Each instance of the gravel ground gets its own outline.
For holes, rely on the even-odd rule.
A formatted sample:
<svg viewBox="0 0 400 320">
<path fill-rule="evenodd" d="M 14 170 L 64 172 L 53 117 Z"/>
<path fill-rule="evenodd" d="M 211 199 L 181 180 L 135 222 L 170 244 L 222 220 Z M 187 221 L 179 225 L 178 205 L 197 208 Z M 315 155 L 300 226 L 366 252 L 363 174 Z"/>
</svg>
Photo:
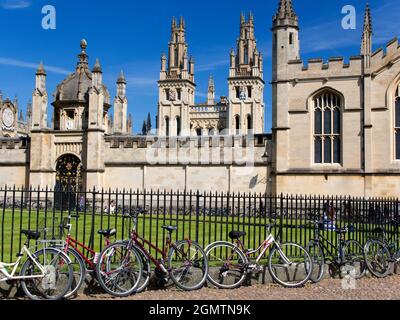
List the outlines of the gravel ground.
<svg viewBox="0 0 400 320">
<path fill-rule="evenodd" d="M 384 279 L 366 278 L 355 282 L 355 289 L 343 289 L 341 280 L 335 280 L 333 279 L 325 280 L 318 284 L 307 284 L 304 288 L 288 289 L 275 285 L 257 285 L 250 287 L 244 287 L 234 290 L 222 290 L 206 288 L 193 292 L 184 292 L 172 289 L 163 291 L 149 291 L 120 300 L 216 300 L 400 300 L 400 276 L 392 276 Z M 119 300 L 104 294 L 97 294 L 95 295 L 82 295 L 77 298 L 80 300 Z"/>
</svg>

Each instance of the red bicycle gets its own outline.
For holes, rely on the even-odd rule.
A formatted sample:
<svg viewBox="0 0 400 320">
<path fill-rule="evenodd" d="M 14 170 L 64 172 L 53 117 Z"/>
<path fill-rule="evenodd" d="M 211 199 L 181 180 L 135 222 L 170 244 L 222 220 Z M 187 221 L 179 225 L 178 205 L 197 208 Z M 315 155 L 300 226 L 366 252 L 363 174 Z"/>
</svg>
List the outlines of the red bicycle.
<svg viewBox="0 0 400 320">
<path fill-rule="evenodd" d="M 69 298 L 76 295 L 84 282 L 86 277 L 86 273 L 90 273 L 94 278 L 95 276 L 96 266 L 100 253 L 98 253 L 91 248 L 73 238 L 71 234 L 72 227 L 71 220 L 73 218 L 79 219 L 80 215 L 69 215 L 60 226 L 61 231 L 66 230 L 67 232 L 65 244 L 61 249 L 70 257 L 74 270 L 74 274 L 78 273 L 78 277 L 74 277 L 70 290 L 65 297 Z M 109 229 L 107 230 L 99 230 L 97 233 L 104 237 L 105 241 L 104 243 L 105 247 L 110 246 L 111 242 L 110 238 L 116 235 L 116 229 Z"/>
<path fill-rule="evenodd" d="M 188 239 L 172 243 L 172 233 L 178 229 L 176 226 L 163 226 L 162 228 L 168 232 L 168 236 L 166 238 L 165 245 L 162 249 L 153 244 L 149 241 L 138 235 L 135 229 L 136 223 L 136 218 L 132 216 L 134 227 L 129 240 L 115 243 L 106 248 L 102 252 L 96 267 L 98 281 L 104 290 L 110 294 L 119 297 L 125 296 L 145 290 L 149 282 L 151 274 L 151 261 L 156 267 L 156 274 L 164 279 L 168 277 L 180 288 L 184 290 L 189 291 L 200 289 L 204 284 L 207 278 L 208 268 L 207 257 L 202 247 L 197 243 Z M 161 255 L 162 259 L 158 260 L 146 249 L 146 245 L 150 248 Z"/>
</svg>

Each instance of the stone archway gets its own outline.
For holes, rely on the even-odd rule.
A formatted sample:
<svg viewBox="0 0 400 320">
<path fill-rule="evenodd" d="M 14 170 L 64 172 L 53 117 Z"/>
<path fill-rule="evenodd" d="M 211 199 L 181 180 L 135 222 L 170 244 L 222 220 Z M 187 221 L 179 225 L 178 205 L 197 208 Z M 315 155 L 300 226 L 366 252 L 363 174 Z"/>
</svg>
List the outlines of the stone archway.
<svg viewBox="0 0 400 320">
<path fill-rule="evenodd" d="M 56 164 L 56 168 L 55 205 L 57 209 L 62 210 L 74 209 L 76 205 L 76 194 L 82 190 L 82 164 L 80 159 L 76 156 L 72 154 L 67 154 L 62 156 L 57 160 Z"/>
</svg>

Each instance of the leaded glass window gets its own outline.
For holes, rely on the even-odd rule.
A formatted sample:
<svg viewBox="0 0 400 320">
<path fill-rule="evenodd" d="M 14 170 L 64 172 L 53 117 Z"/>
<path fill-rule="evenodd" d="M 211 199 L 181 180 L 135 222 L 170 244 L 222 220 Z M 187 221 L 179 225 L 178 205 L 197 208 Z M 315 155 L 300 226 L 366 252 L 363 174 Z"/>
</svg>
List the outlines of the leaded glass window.
<svg viewBox="0 0 400 320">
<path fill-rule="evenodd" d="M 314 98 L 314 159 L 315 163 L 326 164 L 341 163 L 341 143 L 342 145 L 341 130 L 342 126 L 341 121 L 341 100 L 339 96 L 329 91 L 327 91 Z"/>
</svg>

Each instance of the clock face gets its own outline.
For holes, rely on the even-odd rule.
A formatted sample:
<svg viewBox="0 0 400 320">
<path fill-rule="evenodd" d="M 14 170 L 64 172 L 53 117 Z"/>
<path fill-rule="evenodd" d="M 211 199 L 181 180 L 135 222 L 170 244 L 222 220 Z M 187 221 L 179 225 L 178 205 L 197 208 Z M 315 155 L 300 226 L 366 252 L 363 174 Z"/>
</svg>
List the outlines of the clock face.
<svg viewBox="0 0 400 320">
<path fill-rule="evenodd" d="M 3 124 L 8 128 L 13 126 L 14 122 L 14 114 L 10 108 L 5 108 L 7 109 L 3 110 Z"/>
</svg>

